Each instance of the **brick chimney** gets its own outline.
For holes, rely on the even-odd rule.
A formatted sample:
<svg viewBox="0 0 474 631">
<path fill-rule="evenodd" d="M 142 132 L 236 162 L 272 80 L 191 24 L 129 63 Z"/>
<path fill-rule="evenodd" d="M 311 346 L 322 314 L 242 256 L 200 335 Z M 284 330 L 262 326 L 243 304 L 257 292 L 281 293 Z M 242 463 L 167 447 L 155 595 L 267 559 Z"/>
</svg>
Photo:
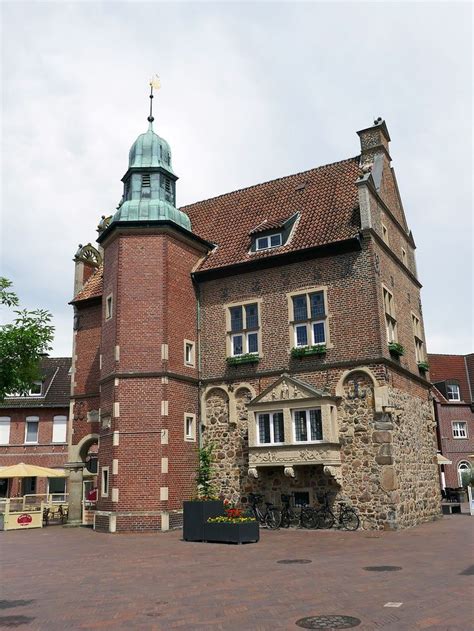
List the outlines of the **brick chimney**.
<svg viewBox="0 0 474 631">
<path fill-rule="evenodd" d="M 390 164 L 391 158 L 389 152 L 389 148 L 390 136 L 385 121 L 380 117 L 374 121 L 374 126 L 363 129 L 357 132 L 359 136 L 361 145 L 361 165 L 362 169 L 370 167 L 374 164 L 376 156 L 382 154 Z"/>
</svg>

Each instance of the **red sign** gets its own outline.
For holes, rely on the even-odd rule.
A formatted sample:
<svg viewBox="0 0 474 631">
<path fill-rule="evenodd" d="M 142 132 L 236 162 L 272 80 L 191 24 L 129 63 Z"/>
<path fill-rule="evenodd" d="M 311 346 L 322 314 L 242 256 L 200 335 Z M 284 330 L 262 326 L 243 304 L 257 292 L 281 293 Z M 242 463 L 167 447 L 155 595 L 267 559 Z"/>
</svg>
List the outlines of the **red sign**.
<svg viewBox="0 0 474 631">
<path fill-rule="evenodd" d="M 21 525 L 27 525 L 31 523 L 32 521 L 32 516 L 29 514 L 21 514 L 17 519 L 17 523 Z"/>
</svg>

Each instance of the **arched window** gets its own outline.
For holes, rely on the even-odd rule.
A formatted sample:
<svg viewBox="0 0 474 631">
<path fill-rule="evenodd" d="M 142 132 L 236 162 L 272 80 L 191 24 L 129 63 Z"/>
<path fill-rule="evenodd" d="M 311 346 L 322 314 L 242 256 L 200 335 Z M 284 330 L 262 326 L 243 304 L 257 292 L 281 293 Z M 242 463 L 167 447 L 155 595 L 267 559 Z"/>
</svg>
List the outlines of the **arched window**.
<svg viewBox="0 0 474 631">
<path fill-rule="evenodd" d="M 458 469 L 458 477 L 460 486 L 466 487 L 470 483 L 472 474 L 472 468 L 471 464 L 467 461 L 462 461 L 458 463 L 457 471 Z"/>
</svg>

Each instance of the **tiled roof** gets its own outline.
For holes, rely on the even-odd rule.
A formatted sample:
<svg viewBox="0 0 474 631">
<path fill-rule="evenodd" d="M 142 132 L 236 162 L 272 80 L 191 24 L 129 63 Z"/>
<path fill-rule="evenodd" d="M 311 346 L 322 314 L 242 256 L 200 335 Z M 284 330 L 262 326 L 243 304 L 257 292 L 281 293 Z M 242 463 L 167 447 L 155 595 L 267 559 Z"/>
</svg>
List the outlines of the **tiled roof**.
<svg viewBox="0 0 474 631">
<path fill-rule="evenodd" d="M 103 265 L 101 265 L 96 271 L 88 280 L 81 291 L 75 296 L 72 302 L 76 302 L 90 299 L 99 297 L 102 295 L 103 285 Z"/>
<path fill-rule="evenodd" d="M 360 173 L 358 156 L 349 159 L 226 194 L 180 208 L 190 216 L 193 232 L 218 246 L 201 264 L 199 271 L 217 268 L 349 239 L 357 236 L 360 227 L 356 181 Z M 270 250 L 249 253 L 251 242 L 251 232 L 262 223 L 280 221 L 283 216 L 287 218 L 297 212 L 299 217 L 292 236 L 284 246 Z"/>
<path fill-rule="evenodd" d="M 69 372 L 71 367 L 71 357 L 56 358 L 52 357 L 43 357 L 40 362 L 40 373 L 42 377 L 42 392 L 40 396 L 7 397 L 0 405 L 0 409 L 12 408 L 65 407 L 69 407 L 71 377 Z"/>
<path fill-rule="evenodd" d="M 451 380 L 459 381 L 461 401 L 470 402 L 471 400 L 466 368 L 465 355 L 432 354 L 428 354 L 428 360 L 430 368 L 430 378 L 433 383 L 441 382 Z"/>
<path fill-rule="evenodd" d="M 278 218 L 267 220 L 263 220 L 265 221 L 259 223 L 256 227 L 251 230 L 249 234 L 255 234 L 267 231 L 273 229 L 282 228 L 289 218 L 287 215 L 283 218 Z"/>
<path fill-rule="evenodd" d="M 194 234 L 217 245 L 200 266 L 199 271 L 207 270 L 323 245 L 356 237 L 360 227 L 356 181 L 360 173 L 358 156 L 303 172 L 256 185 L 186 206 L 180 209 L 189 215 Z M 284 246 L 273 249 L 250 253 L 251 235 L 268 229 L 281 227 L 296 212 L 299 218 L 294 227 L 292 235 Z M 102 296 L 103 268 L 99 267 L 72 301 L 77 302 Z"/>
</svg>

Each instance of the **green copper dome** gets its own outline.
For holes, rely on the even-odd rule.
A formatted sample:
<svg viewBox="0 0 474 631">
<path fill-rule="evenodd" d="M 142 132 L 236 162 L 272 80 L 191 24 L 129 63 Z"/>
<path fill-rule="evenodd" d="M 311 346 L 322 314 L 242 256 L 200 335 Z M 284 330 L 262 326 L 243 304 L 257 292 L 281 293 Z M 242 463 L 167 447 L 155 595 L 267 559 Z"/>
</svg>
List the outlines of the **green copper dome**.
<svg viewBox="0 0 474 631">
<path fill-rule="evenodd" d="M 176 208 L 175 194 L 177 176 L 173 172 L 171 162 L 171 151 L 168 143 L 153 131 L 151 120 L 147 132 L 140 135 L 131 147 L 129 154 L 129 167 L 123 179 L 124 185 L 123 197 L 111 222 L 167 221 L 172 222 L 191 232 L 191 223 L 189 217 L 183 212 Z"/>
<path fill-rule="evenodd" d="M 154 132 L 152 123 L 150 122 L 147 132 L 139 135 L 137 139 L 133 144 L 129 153 L 129 168 L 156 167 L 161 167 L 172 173 L 171 158 L 171 151 L 168 143 Z"/>
</svg>

